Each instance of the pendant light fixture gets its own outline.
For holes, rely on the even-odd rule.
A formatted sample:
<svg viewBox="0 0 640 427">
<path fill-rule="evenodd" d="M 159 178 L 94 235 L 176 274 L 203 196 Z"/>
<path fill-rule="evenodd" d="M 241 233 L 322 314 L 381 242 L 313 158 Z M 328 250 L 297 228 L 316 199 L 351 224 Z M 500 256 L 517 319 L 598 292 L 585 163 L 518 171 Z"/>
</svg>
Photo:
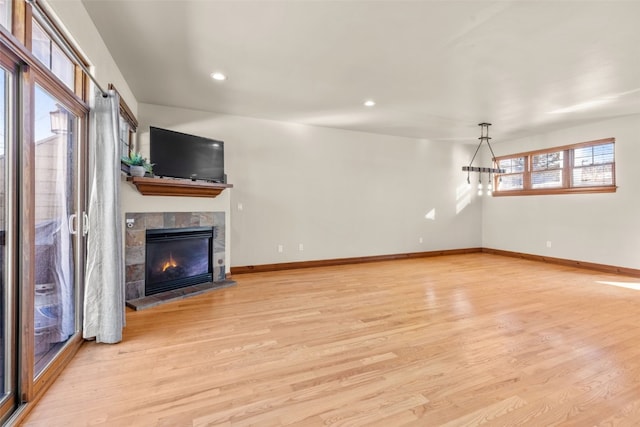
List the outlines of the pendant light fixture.
<svg viewBox="0 0 640 427">
<path fill-rule="evenodd" d="M 495 162 L 495 155 L 490 144 L 489 129 L 490 123 L 483 122 L 478 124 L 481 128 L 481 135 L 479 138 L 479 143 L 473 156 L 468 166 L 463 166 L 462 170 L 467 172 L 467 180 L 468 184 L 471 184 L 470 177 L 470 172 L 478 172 L 478 195 L 482 197 L 483 191 L 481 173 L 488 173 L 487 195 L 491 195 L 493 190 L 492 178 L 492 174 L 498 174 L 505 173 L 507 170 L 490 167 L 481 167 L 473 166 L 473 163 L 483 142 L 486 142 L 490 150 L 493 162 Z"/>
</svg>

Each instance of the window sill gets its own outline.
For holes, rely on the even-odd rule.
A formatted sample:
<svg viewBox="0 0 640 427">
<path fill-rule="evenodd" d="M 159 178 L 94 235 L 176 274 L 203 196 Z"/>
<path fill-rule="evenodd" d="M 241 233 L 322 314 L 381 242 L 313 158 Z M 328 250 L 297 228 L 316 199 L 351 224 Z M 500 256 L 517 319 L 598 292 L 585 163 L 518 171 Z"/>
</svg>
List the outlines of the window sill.
<svg viewBox="0 0 640 427">
<path fill-rule="evenodd" d="M 541 189 L 531 190 L 494 191 L 491 195 L 495 197 L 514 196 L 552 195 L 561 194 L 573 194 L 596 193 L 611 193 L 616 192 L 618 186 L 611 186 L 585 187 L 573 188 Z"/>
</svg>

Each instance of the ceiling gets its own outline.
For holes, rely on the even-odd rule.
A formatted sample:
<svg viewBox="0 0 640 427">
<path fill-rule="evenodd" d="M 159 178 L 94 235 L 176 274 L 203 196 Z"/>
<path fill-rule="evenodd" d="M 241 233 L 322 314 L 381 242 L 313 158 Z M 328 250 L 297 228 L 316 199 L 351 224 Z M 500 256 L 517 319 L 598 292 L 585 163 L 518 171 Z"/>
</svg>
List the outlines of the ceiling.
<svg viewBox="0 0 640 427">
<path fill-rule="evenodd" d="M 82 0 L 138 102 L 384 134 L 444 141 L 477 142 L 480 121 L 491 121 L 493 142 L 611 117 L 640 113 L 640 1 L 332 1 Z M 214 70 L 226 73 L 228 80 L 219 83 L 209 77 Z M 366 99 L 375 99 L 375 107 L 362 106 Z"/>
</svg>

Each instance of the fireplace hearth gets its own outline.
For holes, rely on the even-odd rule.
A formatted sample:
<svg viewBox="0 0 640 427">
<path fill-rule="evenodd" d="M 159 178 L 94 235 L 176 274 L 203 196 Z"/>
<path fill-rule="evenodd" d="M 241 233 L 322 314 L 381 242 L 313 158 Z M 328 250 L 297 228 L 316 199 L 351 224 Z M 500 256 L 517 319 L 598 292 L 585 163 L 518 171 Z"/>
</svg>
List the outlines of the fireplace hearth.
<svg viewBox="0 0 640 427">
<path fill-rule="evenodd" d="M 213 227 L 194 227 L 190 228 L 162 229 L 146 230 L 146 258 L 145 295 L 151 295 L 192 285 L 213 281 L 212 254 Z"/>
</svg>

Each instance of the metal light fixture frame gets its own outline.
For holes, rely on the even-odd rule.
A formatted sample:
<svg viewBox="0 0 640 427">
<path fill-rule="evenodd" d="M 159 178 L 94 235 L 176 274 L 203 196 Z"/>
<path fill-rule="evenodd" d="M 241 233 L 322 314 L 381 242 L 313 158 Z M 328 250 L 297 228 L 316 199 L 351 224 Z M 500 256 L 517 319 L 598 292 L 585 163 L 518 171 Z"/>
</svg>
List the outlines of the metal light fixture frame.
<svg viewBox="0 0 640 427">
<path fill-rule="evenodd" d="M 496 162 L 495 155 L 490 144 L 489 130 L 489 126 L 491 126 L 491 123 L 483 122 L 478 124 L 481 128 L 481 136 L 477 139 L 479 139 L 479 143 L 473 156 L 468 166 L 463 166 L 461 170 L 468 171 L 467 182 L 470 183 L 470 173 L 473 172 L 483 173 L 494 174 L 501 174 L 507 171 L 504 169 L 489 167 L 482 167 L 472 166 L 473 162 L 475 159 L 479 150 L 484 142 L 486 142 L 488 146 L 492 156 L 492 161 Z"/>
</svg>

